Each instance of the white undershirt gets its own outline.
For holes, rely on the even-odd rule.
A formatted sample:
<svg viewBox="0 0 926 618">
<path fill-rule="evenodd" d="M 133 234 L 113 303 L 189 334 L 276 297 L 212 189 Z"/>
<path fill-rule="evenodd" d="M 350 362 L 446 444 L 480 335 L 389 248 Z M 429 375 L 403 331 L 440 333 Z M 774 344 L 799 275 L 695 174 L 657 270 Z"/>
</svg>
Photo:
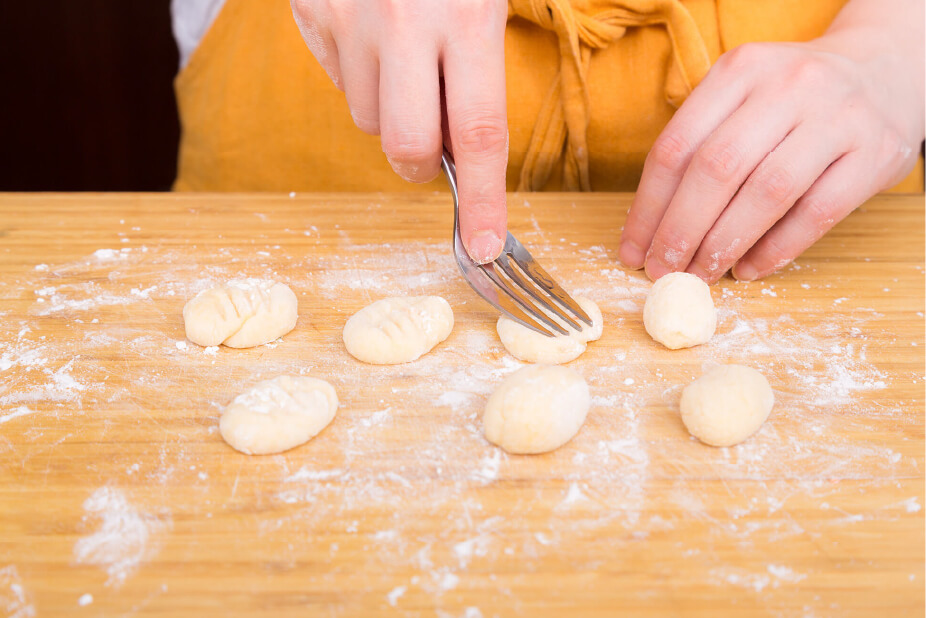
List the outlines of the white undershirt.
<svg viewBox="0 0 926 618">
<path fill-rule="evenodd" d="M 170 6 L 173 32 L 178 48 L 180 56 L 180 68 L 185 67 L 190 57 L 215 19 L 226 0 L 171 0 Z"/>
</svg>

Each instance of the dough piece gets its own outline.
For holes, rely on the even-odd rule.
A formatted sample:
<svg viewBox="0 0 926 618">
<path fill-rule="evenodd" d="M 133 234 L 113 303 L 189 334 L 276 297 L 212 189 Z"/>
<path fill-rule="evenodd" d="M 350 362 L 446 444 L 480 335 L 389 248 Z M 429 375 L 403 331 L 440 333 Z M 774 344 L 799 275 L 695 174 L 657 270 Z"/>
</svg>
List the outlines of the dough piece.
<svg viewBox="0 0 926 618">
<path fill-rule="evenodd" d="M 689 273 L 678 272 L 665 275 L 655 282 L 650 291 L 645 302 L 643 316 L 645 329 L 653 339 L 670 349 L 687 348 L 707 342 L 715 332 L 717 319 L 716 312 L 708 285 L 701 279 Z"/>
<path fill-rule="evenodd" d="M 454 322 L 452 309 L 446 300 L 437 296 L 395 297 L 382 299 L 363 308 L 348 319 L 343 330 L 343 340 L 349 353 L 360 361 L 375 364 L 396 364 L 414 361 L 431 350 L 450 335 Z"/>
<path fill-rule="evenodd" d="M 603 318 L 600 310 L 594 302 L 584 297 L 574 299 L 592 320 L 593 326 L 578 331 L 561 323 L 572 334 L 549 337 L 536 332 L 504 316 L 500 317 L 497 324 L 497 331 L 501 341 L 508 352 L 523 362 L 550 364 L 561 364 L 574 360 L 586 350 L 587 342 L 598 340 L 601 336 L 603 328 Z"/>
<path fill-rule="evenodd" d="M 291 377 L 286 375 L 260 382 L 234 399 L 221 416 L 219 426 L 223 439 L 236 450 L 249 455 L 271 454 L 285 451 L 308 441 L 328 425 L 334 417 L 339 402 L 334 388 L 326 381 L 309 377 Z"/>
<path fill-rule="evenodd" d="M 584 422 L 590 405 L 589 389 L 583 377 L 572 368 L 553 365 L 532 365 L 520 369 L 506 378 L 490 397 L 487 403 L 483 419 L 485 437 L 491 442 L 514 454 L 535 454 L 551 451 L 563 445 L 575 436 Z"/>
<path fill-rule="evenodd" d="M 689 432 L 703 442 L 713 446 L 730 446 L 740 443 L 756 432 L 769 415 L 774 403 L 774 395 L 768 382 L 762 374 L 751 368 L 739 365 L 722 365 L 711 370 L 684 388 L 680 404 L 681 418 Z"/>
<path fill-rule="evenodd" d="M 236 348 L 254 347 L 270 342 L 293 330 L 297 320 L 297 299 L 291 289 L 284 284 L 268 280 L 255 279 L 231 280 L 225 284 L 205 290 L 186 303 L 183 312 L 186 334 L 191 341 L 202 346 L 215 346 L 221 344 Z"/>
</svg>

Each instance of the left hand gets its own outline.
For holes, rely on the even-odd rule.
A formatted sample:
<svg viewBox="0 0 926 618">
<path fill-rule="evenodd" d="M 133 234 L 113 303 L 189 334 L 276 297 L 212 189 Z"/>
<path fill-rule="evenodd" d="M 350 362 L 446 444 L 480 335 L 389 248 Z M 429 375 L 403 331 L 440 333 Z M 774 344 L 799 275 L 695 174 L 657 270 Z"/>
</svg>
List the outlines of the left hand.
<svg viewBox="0 0 926 618">
<path fill-rule="evenodd" d="M 622 236 L 619 257 L 626 266 L 644 269 L 653 281 L 670 272 L 686 271 L 713 283 L 732 267 L 736 278 L 749 281 L 770 274 L 789 263 L 865 200 L 901 180 L 914 167 L 923 134 L 921 93 L 903 54 L 866 55 L 852 51 L 851 37 L 842 36 L 831 42 L 824 37 L 807 43 L 756 43 L 743 45 L 723 55 L 667 125 L 646 160 L 642 178 Z"/>
</svg>

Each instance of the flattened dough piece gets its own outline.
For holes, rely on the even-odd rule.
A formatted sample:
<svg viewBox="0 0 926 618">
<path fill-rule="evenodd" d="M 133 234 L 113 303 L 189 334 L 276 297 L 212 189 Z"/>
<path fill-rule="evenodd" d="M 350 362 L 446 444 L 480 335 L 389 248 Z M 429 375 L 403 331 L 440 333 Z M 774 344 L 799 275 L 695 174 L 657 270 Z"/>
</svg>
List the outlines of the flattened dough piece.
<svg viewBox="0 0 926 618">
<path fill-rule="evenodd" d="M 551 451 L 563 445 L 575 436 L 584 422 L 590 405 L 590 396 L 587 384 L 581 375 L 572 368 L 554 365 L 531 365 L 520 369 L 506 378 L 490 397 L 487 403 L 483 419 L 485 437 L 491 442 L 514 454 L 535 454 Z"/>
<path fill-rule="evenodd" d="M 185 304 L 183 311 L 186 334 L 190 341 L 203 346 L 213 346 L 221 344 L 236 348 L 252 347 L 270 342 L 291 331 L 296 324 L 298 303 L 295 295 L 287 285 L 270 280 L 250 279 L 234 280 L 203 291 Z"/>
<path fill-rule="evenodd" d="M 588 342 L 598 340 L 601 336 L 603 328 L 603 320 L 601 312 L 596 303 L 582 296 L 574 299 L 592 320 L 593 325 L 579 332 L 563 323 L 562 325 L 572 334 L 549 337 L 540 334 L 504 316 L 500 317 L 497 324 L 497 329 L 501 342 L 510 354 L 525 362 L 551 364 L 561 364 L 574 360 L 586 350 Z"/>
<path fill-rule="evenodd" d="M 715 333 L 717 318 L 709 286 L 695 275 L 682 272 L 677 272 L 664 275 L 654 283 L 645 302 L 643 316 L 645 329 L 653 339 L 670 349 L 687 348 L 707 342 Z"/>
<path fill-rule="evenodd" d="M 305 443 L 327 426 L 334 417 L 338 406 L 338 400 L 335 390 L 329 383 L 319 379 L 301 376 L 291 377 L 285 375 L 260 382 L 235 398 L 222 414 L 219 425 L 221 435 L 226 442 L 240 452 L 251 455 L 279 453 Z"/>
<path fill-rule="evenodd" d="M 684 388 L 680 403 L 681 419 L 690 433 L 706 444 L 714 446 L 730 446 L 740 443 L 756 432 L 768 417 L 774 404 L 774 394 L 766 378 L 756 370 L 742 365 L 722 365 L 711 370 Z"/>
<path fill-rule="evenodd" d="M 418 297 L 392 297 L 379 300 L 363 308 L 348 319 L 343 330 L 343 340 L 349 353 L 359 360 L 373 364 L 396 364 L 414 361 L 432 349 L 450 335 L 454 322 L 453 312 L 448 302 L 439 296 L 422 296 Z"/>
</svg>

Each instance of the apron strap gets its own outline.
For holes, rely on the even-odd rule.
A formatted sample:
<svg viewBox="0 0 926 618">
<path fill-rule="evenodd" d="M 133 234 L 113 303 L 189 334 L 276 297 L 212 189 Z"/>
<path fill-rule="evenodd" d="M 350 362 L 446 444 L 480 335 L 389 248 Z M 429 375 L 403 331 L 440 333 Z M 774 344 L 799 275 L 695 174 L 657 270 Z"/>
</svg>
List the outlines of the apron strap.
<svg viewBox="0 0 926 618">
<path fill-rule="evenodd" d="M 705 42 L 692 16 L 679 0 L 611 0 L 612 7 L 591 16 L 575 9 L 569 0 L 508 0 L 508 18 L 520 17 L 556 34 L 559 43 L 560 67 L 542 104 L 540 113 L 534 126 L 518 185 L 518 191 L 534 191 L 543 189 L 555 165 L 563 160 L 563 189 L 567 191 L 590 191 L 589 170 L 589 157 L 586 134 L 589 122 L 590 104 L 586 79 L 592 53 L 623 37 L 627 28 L 653 25 L 665 27 L 672 43 L 673 61 L 667 76 L 665 87 L 666 99 L 677 108 L 704 77 L 711 66 Z"/>
</svg>

